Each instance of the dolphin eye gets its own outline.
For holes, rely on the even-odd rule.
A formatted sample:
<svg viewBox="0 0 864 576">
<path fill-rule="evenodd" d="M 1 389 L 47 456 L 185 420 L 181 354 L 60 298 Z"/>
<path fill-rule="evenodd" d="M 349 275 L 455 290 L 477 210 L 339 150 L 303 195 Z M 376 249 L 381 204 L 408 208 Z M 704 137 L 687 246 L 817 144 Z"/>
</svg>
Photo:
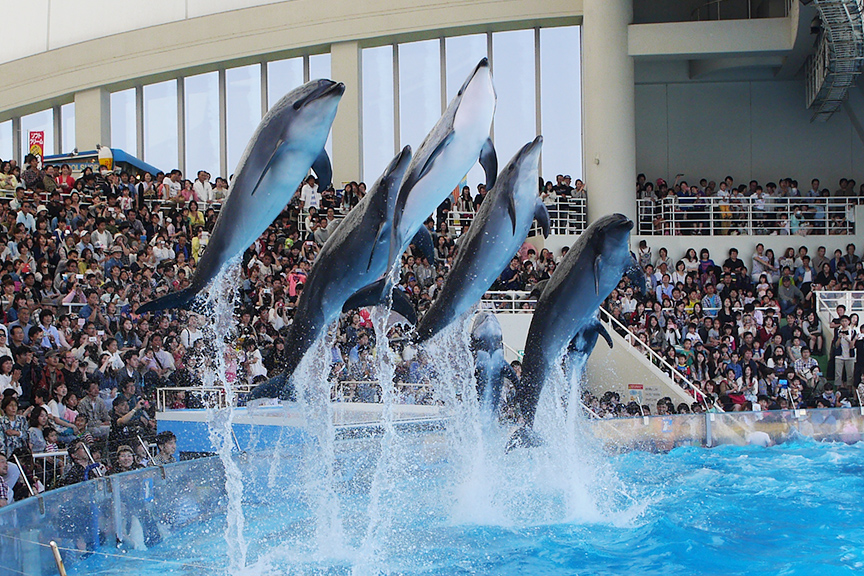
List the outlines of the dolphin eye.
<svg viewBox="0 0 864 576">
<path fill-rule="evenodd" d="M 515 167 L 515 165 L 514 164 L 510 164 L 508 168 L 509 171 L 513 171 Z"/>
</svg>

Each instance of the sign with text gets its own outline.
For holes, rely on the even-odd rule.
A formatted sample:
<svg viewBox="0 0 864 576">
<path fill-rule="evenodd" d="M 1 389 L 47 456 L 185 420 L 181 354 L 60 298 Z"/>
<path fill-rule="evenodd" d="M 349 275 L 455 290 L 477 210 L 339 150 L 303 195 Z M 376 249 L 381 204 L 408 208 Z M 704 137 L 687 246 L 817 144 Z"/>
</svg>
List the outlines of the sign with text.
<svg viewBox="0 0 864 576">
<path fill-rule="evenodd" d="M 37 157 L 41 167 L 41 165 L 44 154 L 44 131 L 29 131 L 28 147 L 29 153 Z"/>
</svg>

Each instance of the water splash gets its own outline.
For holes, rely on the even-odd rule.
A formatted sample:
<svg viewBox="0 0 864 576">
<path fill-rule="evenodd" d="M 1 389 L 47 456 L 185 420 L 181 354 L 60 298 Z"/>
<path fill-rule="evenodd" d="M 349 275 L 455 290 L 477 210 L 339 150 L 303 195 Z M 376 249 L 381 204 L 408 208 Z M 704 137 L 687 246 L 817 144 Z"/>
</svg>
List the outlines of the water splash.
<svg viewBox="0 0 864 576">
<path fill-rule="evenodd" d="M 352 571 L 352 576 L 362 576 L 376 574 L 384 560 L 384 551 L 393 522 L 392 508 L 386 505 L 387 495 L 397 488 L 395 481 L 395 465 L 397 461 L 395 453 L 399 441 L 399 437 L 394 425 L 394 407 L 397 401 L 397 396 L 394 383 L 396 357 L 390 346 L 387 327 L 390 314 L 389 301 L 387 306 L 376 307 L 372 312 L 372 320 L 375 331 L 377 374 L 382 396 L 383 405 L 381 419 L 383 434 L 380 443 L 380 450 L 369 494 L 368 517 L 367 528 Z"/>
<path fill-rule="evenodd" d="M 212 311 L 211 322 L 207 331 L 212 344 L 213 356 L 213 370 L 205 370 L 203 376 L 204 386 L 212 388 L 224 386 L 228 408 L 213 408 L 209 426 L 209 436 L 224 467 L 226 478 L 227 511 L 225 537 L 229 561 L 229 574 L 239 574 L 246 566 L 248 544 L 244 535 L 245 518 L 242 504 L 244 488 L 243 475 L 234 458 L 233 453 L 235 439 L 233 431 L 234 410 L 236 395 L 233 379 L 228 370 L 227 357 L 234 352 L 231 347 L 234 324 L 233 314 L 237 295 L 237 288 L 240 284 L 240 262 L 238 257 L 228 264 L 211 284 L 207 292 L 207 302 Z"/>
<path fill-rule="evenodd" d="M 321 559 L 345 557 L 346 551 L 345 534 L 339 508 L 339 497 L 336 490 L 336 461 L 334 412 L 331 400 L 331 383 L 328 377 L 330 373 L 332 341 L 330 335 L 318 339 L 305 355 L 292 377 L 296 392 L 297 404 L 303 416 L 304 430 L 311 438 L 302 444 L 302 461 L 301 470 L 304 498 L 315 513 L 315 524 L 316 556 Z"/>
</svg>

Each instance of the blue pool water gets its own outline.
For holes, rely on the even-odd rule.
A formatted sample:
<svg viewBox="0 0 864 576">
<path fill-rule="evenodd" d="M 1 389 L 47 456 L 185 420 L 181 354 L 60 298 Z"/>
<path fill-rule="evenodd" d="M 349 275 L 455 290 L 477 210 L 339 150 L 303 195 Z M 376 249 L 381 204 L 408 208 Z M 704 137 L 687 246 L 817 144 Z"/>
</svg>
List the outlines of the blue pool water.
<svg viewBox="0 0 864 576">
<path fill-rule="evenodd" d="M 507 493 L 495 493 L 492 476 L 479 474 L 480 482 L 455 481 L 452 463 L 429 456 L 436 451 L 426 439 L 405 439 L 394 452 L 390 472 L 375 469 L 375 450 L 366 444 L 342 454 L 335 474 L 341 522 L 339 528 L 324 527 L 312 517 L 322 506 L 314 497 L 320 488 L 312 480 L 294 475 L 298 463 L 291 458 L 253 457 L 240 465 L 249 480 L 244 495 L 246 567 L 231 570 L 225 538 L 225 516 L 219 513 L 205 523 L 194 524 L 145 551 L 129 550 L 120 558 L 106 558 L 97 554 L 73 566 L 72 574 L 197 574 L 209 568 L 212 574 L 396 574 L 415 575 L 488 574 L 503 575 L 602 574 L 831 575 L 864 572 L 864 446 L 804 441 L 767 448 L 726 446 L 712 449 L 682 447 L 665 454 L 632 452 L 590 462 L 591 474 L 574 473 L 594 486 L 574 488 L 553 473 L 546 477 L 518 461 L 526 455 L 510 455 L 516 466 L 493 467 Z"/>
</svg>

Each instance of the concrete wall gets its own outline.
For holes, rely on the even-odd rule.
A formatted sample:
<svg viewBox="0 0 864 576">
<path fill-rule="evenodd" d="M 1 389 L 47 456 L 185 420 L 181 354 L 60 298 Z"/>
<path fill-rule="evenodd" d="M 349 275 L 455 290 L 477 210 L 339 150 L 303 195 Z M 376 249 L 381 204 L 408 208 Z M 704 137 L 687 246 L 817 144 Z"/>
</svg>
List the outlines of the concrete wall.
<svg viewBox="0 0 864 576">
<path fill-rule="evenodd" d="M 637 65 L 636 106 L 637 169 L 653 180 L 659 177 L 672 181 L 677 173 L 684 173 L 688 182 L 703 178 L 718 181 L 731 174 L 738 183 L 754 179 L 765 182 L 787 176 L 797 179 L 804 190 L 815 176 L 834 192 L 840 177 L 854 177 L 859 183 L 864 182 L 864 148 L 847 115 L 841 111 L 824 123 L 810 123 L 811 114 L 804 105 L 804 84 L 802 80 L 691 82 L 681 77 L 687 63 L 665 66 L 667 74 L 652 74 L 658 65 Z M 643 77 L 668 75 L 671 80 L 639 82 L 641 66 Z M 851 94 L 855 104 L 860 102 L 861 94 Z"/>
</svg>

